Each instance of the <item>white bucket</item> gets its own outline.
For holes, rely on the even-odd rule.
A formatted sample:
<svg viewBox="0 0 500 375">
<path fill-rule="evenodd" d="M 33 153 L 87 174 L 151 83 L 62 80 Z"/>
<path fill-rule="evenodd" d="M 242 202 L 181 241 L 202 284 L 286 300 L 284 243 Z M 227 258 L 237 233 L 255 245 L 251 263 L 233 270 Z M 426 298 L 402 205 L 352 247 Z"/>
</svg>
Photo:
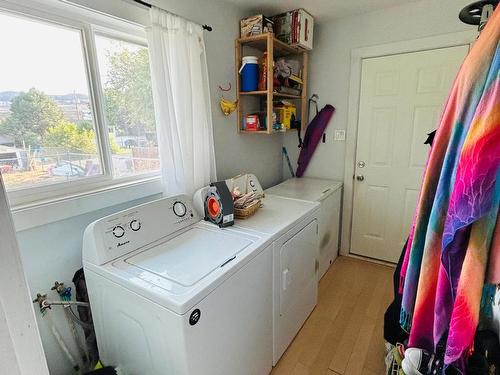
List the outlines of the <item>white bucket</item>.
<svg viewBox="0 0 500 375">
<path fill-rule="evenodd" d="M 258 57 L 256 56 L 245 56 L 243 57 L 242 58 L 242 64 L 240 69 L 239 70 L 240 75 L 243 69 L 246 64 L 258 64 Z"/>
</svg>

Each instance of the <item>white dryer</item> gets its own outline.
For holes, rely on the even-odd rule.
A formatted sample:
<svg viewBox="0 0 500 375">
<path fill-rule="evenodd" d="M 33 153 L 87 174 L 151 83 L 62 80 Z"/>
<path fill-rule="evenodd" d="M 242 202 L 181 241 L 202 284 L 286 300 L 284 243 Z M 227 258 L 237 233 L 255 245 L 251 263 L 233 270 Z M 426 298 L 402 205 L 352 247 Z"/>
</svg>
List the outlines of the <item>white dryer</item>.
<svg viewBox="0 0 500 375">
<path fill-rule="evenodd" d="M 243 220 L 235 220 L 235 226 L 223 229 L 223 231 L 234 232 L 244 231 L 250 234 L 269 235 L 273 240 L 273 366 L 277 363 L 317 303 L 318 287 L 319 255 L 318 215 L 319 203 L 311 202 L 269 195 L 263 199 L 263 206 L 250 218 Z"/>
<path fill-rule="evenodd" d="M 265 191 L 266 194 L 270 194 L 316 202 L 320 202 L 320 210 L 318 219 L 319 223 L 320 247 L 320 278 L 324 275 L 338 255 L 340 223 L 340 217 L 342 190 L 342 182 L 328 179 L 310 178 L 301 177 L 303 178 L 292 178 L 270 188 Z"/>
<path fill-rule="evenodd" d="M 159 200 L 126 210 L 99 220 L 89 225 L 84 234 L 83 262 L 101 359 L 105 364 L 118 366 L 124 375 L 251 374 L 269 374 L 272 364 L 272 275 L 272 255 L 269 236 L 235 231 L 226 231 L 206 225 L 192 208 L 191 200 L 183 195 Z"/>
</svg>

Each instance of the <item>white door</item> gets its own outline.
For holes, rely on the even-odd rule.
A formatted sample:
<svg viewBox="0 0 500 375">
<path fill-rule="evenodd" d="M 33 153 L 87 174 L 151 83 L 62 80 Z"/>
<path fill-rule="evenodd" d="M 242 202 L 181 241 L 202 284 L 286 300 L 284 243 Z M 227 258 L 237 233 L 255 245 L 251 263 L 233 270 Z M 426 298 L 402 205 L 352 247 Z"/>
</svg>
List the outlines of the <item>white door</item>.
<svg viewBox="0 0 500 375">
<path fill-rule="evenodd" d="M 468 45 L 459 46 L 373 58 L 363 59 L 362 66 L 354 190 L 353 215 L 351 245 L 351 253 L 391 262 L 397 262 L 403 246 L 408 235 L 417 201 L 429 147 L 424 144 L 428 133 L 435 130 L 454 78 L 469 49 Z"/>
</svg>

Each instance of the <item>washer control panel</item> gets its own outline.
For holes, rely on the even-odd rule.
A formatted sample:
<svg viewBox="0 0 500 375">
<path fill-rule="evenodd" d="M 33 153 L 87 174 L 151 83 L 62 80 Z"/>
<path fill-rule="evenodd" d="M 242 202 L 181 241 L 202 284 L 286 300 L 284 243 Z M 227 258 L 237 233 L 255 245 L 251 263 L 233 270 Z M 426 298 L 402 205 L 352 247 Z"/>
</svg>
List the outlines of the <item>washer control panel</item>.
<svg viewBox="0 0 500 375">
<path fill-rule="evenodd" d="M 115 238 L 122 238 L 129 229 L 134 232 L 136 232 L 140 230 L 142 225 L 139 219 L 133 219 L 125 225 L 121 224 L 114 226 L 111 232 Z"/>
<path fill-rule="evenodd" d="M 191 201 L 185 194 L 150 202 L 109 216 L 92 223 L 87 229 L 84 236 L 84 247 L 95 247 L 95 256 L 90 258 L 96 258 L 100 265 L 158 240 L 197 222 L 202 219 L 194 209 Z M 94 246 L 85 245 L 92 241 Z"/>
</svg>

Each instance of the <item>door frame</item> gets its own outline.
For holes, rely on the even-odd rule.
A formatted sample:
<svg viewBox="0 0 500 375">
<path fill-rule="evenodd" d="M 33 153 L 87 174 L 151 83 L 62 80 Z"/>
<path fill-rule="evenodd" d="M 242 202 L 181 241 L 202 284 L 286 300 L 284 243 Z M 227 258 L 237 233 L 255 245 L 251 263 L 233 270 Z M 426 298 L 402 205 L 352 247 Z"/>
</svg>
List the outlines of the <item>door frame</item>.
<svg viewBox="0 0 500 375">
<path fill-rule="evenodd" d="M 7 196 L 5 191 L 2 176 L 0 172 L 0 237 L 2 241 L 0 248 L 0 255 L 2 259 L 0 263 L 0 309 L 4 318 L 0 320 L 0 329 L 7 332 L 9 337 L 4 340 L 0 340 L 0 344 L 7 345 L 13 356 L 4 357 L 0 347 L 0 361 L 6 361 L 5 365 L 16 369 L 12 375 L 26 375 L 33 374 L 48 375 L 49 373 L 37 323 L 34 309 L 25 275 Z"/>
<path fill-rule="evenodd" d="M 397 42 L 353 49 L 351 51 L 351 63 L 350 80 L 348 104 L 348 114 L 346 134 L 346 144 L 343 189 L 343 202 L 340 255 L 351 255 L 352 215 L 354 195 L 353 181 L 354 177 L 356 156 L 358 125 L 359 106 L 361 85 L 361 72 L 363 59 L 381 57 L 405 53 L 409 53 L 435 49 L 467 45 L 472 46 L 478 35 L 476 30 L 471 30 L 417 39 L 401 41 Z"/>
</svg>

